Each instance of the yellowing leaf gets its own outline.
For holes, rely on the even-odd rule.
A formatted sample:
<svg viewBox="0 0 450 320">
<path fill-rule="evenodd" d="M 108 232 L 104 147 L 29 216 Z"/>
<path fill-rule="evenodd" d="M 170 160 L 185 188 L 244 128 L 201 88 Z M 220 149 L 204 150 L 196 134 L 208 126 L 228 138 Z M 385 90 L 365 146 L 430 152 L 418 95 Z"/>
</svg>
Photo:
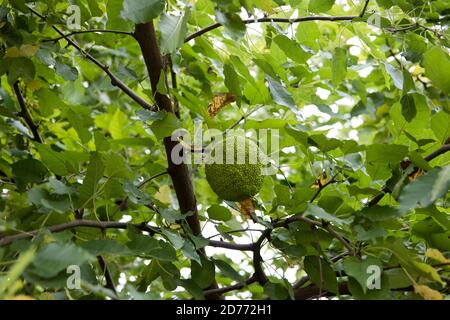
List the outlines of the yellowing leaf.
<svg viewBox="0 0 450 320">
<path fill-rule="evenodd" d="M 155 198 L 159 200 L 161 202 L 165 204 L 170 204 L 171 202 L 171 196 L 170 198 L 171 191 L 169 186 L 168 185 L 164 185 L 160 187 L 158 192 L 155 194 Z"/>
<path fill-rule="evenodd" d="M 414 284 L 414 291 L 421 296 L 426 300 L 443 300 L 443 297 L 441 293 L 437 291 L 432 289 L 425 285 L 420 285 L 416 284 L 415 286 Z"/>
<path fill-rule="evenodd" d="M 27 81 L 27 85 L 28 89 L 29 89 L 34 92 L 35 91 L 40 89 L 41 87 L 41 82 L 38 80 L 34 79 L 32 80 L 28 82 Z"/>
<path fill-rule="evenodd" d="M 32 297 L 27 295 L 19 295 L 12 297 L 11 300 L 36 300 Z"/>
<path fill-rule="evenodd" d="M 14 47 L 7 48 L 6 51 L 5 57 L 8 58 L 29 57 L 35 55 L 39 48 L 39 47 L 27 44 L 28 45 L 22 45 L 20 48 Z"/>
<path fill-rule="evenodd" d="M 450 259 L 447 259 L 439 250 L 431 248 L 428 248 L 425 255 L 430 258 L 439 262 L 444 263 L 450 262 Z"/>
<path fill-rule="evenodd" d="M 212 118 L 219 113 L 222 108 L 228 104 L 232 102 L 236 101 L 236 96 L 230 93 L 218 93 L 216 94 L 215 94 L 212 100 L 212 104 L 211 102 L 208 107 L 208 112 Z"/>
<path fill-rule="evenodd" d="M 418 270 L 419 271 L 425 275 L 430 279 L 442 283 L 440 284 L 444 284 L 444 283 L 441 278 L 436 269 L 431 266 L 431 265 L 421 262 L 414 261 L 413 264 Z"/>
<path fill-rule="evenodd" d="M 18 48 L 14 47 L 11 47 L 6 49 L 5 58 L 15 58 L 20 57 L 20 52 Z"/>
<path fill-rule="evenodd" d="M 40 48 L 37 46 L 35 46 L 27 44 L 26 45 L 22 45 L 20 48 L 20 55 L 23 57 L 27 57 L 34 56 L 38 50 Z"/>
</svg>

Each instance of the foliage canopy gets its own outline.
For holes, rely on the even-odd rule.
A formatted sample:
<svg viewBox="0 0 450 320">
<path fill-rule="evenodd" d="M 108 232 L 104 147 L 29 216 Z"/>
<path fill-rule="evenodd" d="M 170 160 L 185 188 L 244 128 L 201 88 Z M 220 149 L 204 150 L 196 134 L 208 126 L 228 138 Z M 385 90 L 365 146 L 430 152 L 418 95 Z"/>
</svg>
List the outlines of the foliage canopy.
<svg viewBox="0 0 450 320">
<path fill-rule="evenodd" d="M 298 0 L 134 0 L 68 1 L 2 0 L 0 7 L 0 299 L 27 296 L 39 299 L 119 298 L 124 299 L 215 299 L 227 296 L 242 299 L 309 299 L 324 296 L 359 299 L 448 299 L 450 243 L 449 195 L 450 177 L 450 113 L 449 0 L 344 0 L 340 1 Z M 192 133 L 200 120 L 203 129 L 278 129 L 279 173 L 265 177 L 260 193 L 253 198 L 253 218 L 246 217 L 237 203 L 219 200 L 206 181 L 203 164 L 174 165 L 167 156 L 179 144 L 166 137 L 181 127 Z M 79 266 L 81 287 L 68 290 L 68 270 Z"/>
</svg>

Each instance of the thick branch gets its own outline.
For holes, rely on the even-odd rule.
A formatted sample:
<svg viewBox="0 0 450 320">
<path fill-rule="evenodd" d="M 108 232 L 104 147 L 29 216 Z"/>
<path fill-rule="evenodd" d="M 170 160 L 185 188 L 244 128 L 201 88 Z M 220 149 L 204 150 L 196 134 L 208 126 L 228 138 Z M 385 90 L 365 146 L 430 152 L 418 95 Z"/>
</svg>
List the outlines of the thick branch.
<svg viewBox="0 0 450 320">
<path fill-rule="evenodd" d="M 120 89 L 142 107 L 148 110 L 155 111 L 154 106 L 149 103 L 130 88 L 124 83 L 116 76 L 110 71 L 108 66 L 103 64 L 89 53 L 84 50 L 73 40 L 68 36 L 63 33 L 60 29 L 53 25 L 52 28 L 63 38 L 72 46 L 80 52 L 85 58 L 89 60 L 96 65 L 106 73 L 110 79 L 112 85 L 117 87 Z M 29 8 L 30 11 L 39 17 L 46 22 L 46 18 L 32 8 Z"/>
<path fill-rule="evenodd" d="M 252 276 L 244 282 L 243 283 L 239 283 L 226 287 L 211 289 L 203 291 L 205 295 L 218 294 L 223 294 L 232 291 L 241 289 L 253 283 L 257 282 L 256 276 Z"/>
<path fill-rule="evenodd" d="M 19 114 L 24 120 L 31 131 L 33 136 L 33 140 L 37 141 L 35 142 L 43 143 L 43 140 L 38 130 L 38 126 L 35 124 L 27 107 L 23 96 L 21 92 L 20 87 L 19 81 L 16 81 L 13 86 L 14 91 L 17 97 L 18 102 L 21 110 Z"/>
<path fill-rule="evenodd" d="M 167 79 L 162 57 L 153 23 L 153 22 L 142 24 L 136 24 L 134 33 L 140 47 L 146 65 L 150 80 L 152 90 L 157 106 L 161 109 L 173 114 L 177 115 L 173 107 L 172 102 L 168 96 L 158 91 L 158 84 L 161 78 L 167 85 Z M 179 142 L 171 140 L 171 137 L 165 137 L 163 140 L 165 147 L 168 164 L 168 172 L 171 177 L 178 201 L 181 213 L 185 213 L 192 212 L 193 214 L 187 217 L 186 220 L 194 235 L 201 235 L 201 228 L 198 216 L 196 199 L 190 172 L 185 163 L 175 163 L 171 153 L 177 150 Z M 208 295 L 206 299 L 221 299 L 221 295 Z M 218 287 L 216 282 L 214 281 L 210 289 L 214 289 Z M 205 254 L 204 250 L 199 250 L 201 254 Z"/>
<path fill-rule="evenodd" d="M 363 17 L 367 9 L 370 0 L 366 0 L 363 8 L 359 15 L 339 16 L 309 16 L 296 18 L 292 19 L 284 18 L 273 18 L 267 17 L 252 19 L 243 20 L 243 24 L 263 23 L 270 22 L 282 23 L 286 23 L 290 24 L 303 22 L 308 21 L 351 21 Z M 218 21 L 188 36 L 184 41 L 187 42 L 208 32 L 218 28 L 222 26 Z"/>
<path fill-rule="evenodd" d="M 137 40 L 140 46 L 147 68 L 150 79 L 152 90 L 157 104 L 159 108 L 174 114 L 172 103 L 167 95 L 158 92 L 158 84 L 161 75 L 165 77 L 164 72 L 163 62 L 154 28 L 151 22 L 146 24 L 140 24 L 136 25 L 135 34 Z M 196 200 L 190 173 L 185 163 L 177 164 L 173 163 L 172 152 L 178 144 L 178 141 L 172 141 L 170 137 L 166 137 L 164 140 L 168 164 L 168 171 L 172 179 L 179 204 L 181 213 L 194 212 L 194 214 L 187 218 L 188 224 L 195 235 L 199 235 L 201 232 L 200 224 L 198 218 Z"/>
</svg>

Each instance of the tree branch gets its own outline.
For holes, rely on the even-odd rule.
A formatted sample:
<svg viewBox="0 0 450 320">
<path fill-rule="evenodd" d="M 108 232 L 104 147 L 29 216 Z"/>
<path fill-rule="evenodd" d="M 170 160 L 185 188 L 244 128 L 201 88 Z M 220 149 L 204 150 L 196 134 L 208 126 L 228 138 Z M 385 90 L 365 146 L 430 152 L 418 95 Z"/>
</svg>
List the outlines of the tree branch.
<svg viewBox="0 0 450 320">
<path fill-rule="evenodd" d="M 61 39 L 65 39 L 68 43 L 80 52 L 85 58 L 89 60 L 96 65 L 107 74 L 111 81 L 112 85 L 117 87 L 136 102 L 143 108 L 151 111 L 155 111 L 154 106 L 149 103 L 130 88 L 115 75 L 110 71 L 108 66 L 103 64 L 89 53 L 82 49 L 79 44 L 63 33 L 60 29 L 53 25 L 52 27 L 57 33 L 61 35 Z M 39 17 L 46 22 L 46 18 L 35 10 L 29 7 L 28 8 L 31 12 Z"/>
<path fill-rule="evenodd" d="M 94 33 L 111 33 L 115 34 L 128 35 L 134 37 L 134 34 L 130 32 L 123 31 L 117 30 L 95 29 L 89 29 L 91 30 L 86 30 L 74 31 L 56 38 L 47 39 L 41 40 L 44 42 L 56 42 L 67 37 L 79 34 Z"/>
<path fill-rule="evenodd" d="M 370 0 L 366 0 L 366 1 L 362 10 L 359 15 L 339 16 L 309 16 L 296 18 L 292 19 L 284 18 L 273 18 L 267 17 L 252 19 L 243 20 L 243 24 L 264 23 L 269 22 L 284 23 L 288 23 L 290 24 L 303 22 L 308 21 L 351 21 L 355 19 L 363 17 L 367 9 Z M 208 32 L 218 28 L 222 26 L 218 21 L 190 35 L 185 39 L 185 43 Z"/>
<path fill-rule="evenodd" d="M 132 224 L 124 222 L 88 220 L 80 220 L 76 220 L 48 227 L 47 230 L 52 233 L 56 233 L 75 228 L 82 227 L 95 228 L 104 230 L 109 229 L 127 229 L 131 225 L 140 230 L 147 232 L 151 235 L 162 233 L 158 227 L 150 226 L 144 223 L 138 224 Z M 243 251 L 254 251 L 254 244 L 237 244 L 220 241 L 208 240 L 208 246 Z M 31 238 L 37 235 L 38 233 L 44 229 L 37 229 L 31 231 L 0 237 L 0 247 L 7 245 L 14 241 Z"/>
<path fill-rule="evenodd" d="M 24 98 L 20 89 L 20 86 L 19 81 L 16 81 L 13 86 L 14 91 L 17 97 L 18 102 L 21 110 L 19 114 L 20 117 L 22 117 L 31 131 L 33 136 L 33 140 L 39 143 L 43 143 L 43 140 L 38 130 L 38 127 L 34 122 L 29 111 L 28 111 Z"/>
<path fill-rule="evenodd" d="M 253 283 L 257 282 L 256 276 L 252 276 L 244 282 L 242 283 L 237 283 L 237 284 L 226 287 L 219 288 L 206 290 L 204 291 L 204 295 L 219 294 L 223 294 L 232 291 L 241 289 Z"/>
<path fill-rule="evenodd" d="M 117 297 L 117 292 L 115 287 L 114 282 L 107 263 L 104 258 L 100 255 L 96 257 L 99 264 L 103 274 L 104 274 L 106 282 L 106 288 L 110 289 Z"/>
</svg>

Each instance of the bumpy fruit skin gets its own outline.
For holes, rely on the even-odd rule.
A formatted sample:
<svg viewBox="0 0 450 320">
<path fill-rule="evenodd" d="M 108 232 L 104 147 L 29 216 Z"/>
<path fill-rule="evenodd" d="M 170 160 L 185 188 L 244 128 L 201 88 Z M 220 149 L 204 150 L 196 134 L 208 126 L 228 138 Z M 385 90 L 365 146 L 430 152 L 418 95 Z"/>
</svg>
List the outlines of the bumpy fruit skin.
<svg viewBox="0 0 450 320">
<path fill-rule="evenodd" d="M 222 147 L 225 153 L 225 146 L 231 143 L 235 143 L 235 159 L 234 163 L 221 163 L 211 163 L 205 165 L 206 179 L 215 193 L 222 199 L 232 201 L 242 201 L 251 197 L 258 193 L 262 186 L 264 177 L 261 172 L 263 167 L 260 161 L 262 154 L 257 145 L 245 137 L 238 137 L 232 136 L 225 139 Z M 252 151 L 258 154 L 258 161 L 250 164 L 249 155 Z M 239 150 L 245 154 L 244 163 L 238 163 L 236 161 Z M 223 159 L 227 159 L 224 153 Z"/>
</svg>

